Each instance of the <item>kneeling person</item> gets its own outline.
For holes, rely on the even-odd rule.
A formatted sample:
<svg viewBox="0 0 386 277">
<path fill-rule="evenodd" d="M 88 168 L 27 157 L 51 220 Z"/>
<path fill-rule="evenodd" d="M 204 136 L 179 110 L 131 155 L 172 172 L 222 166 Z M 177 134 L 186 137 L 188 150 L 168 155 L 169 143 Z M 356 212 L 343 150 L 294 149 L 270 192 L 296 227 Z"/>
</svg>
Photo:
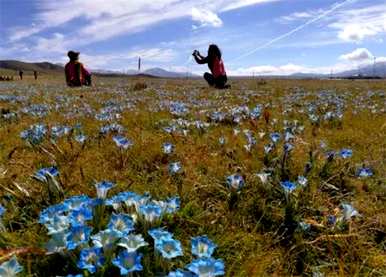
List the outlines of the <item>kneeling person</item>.
<svg viewBox="0 0 386 277">
<path fill-rule="evenodd" d="M 71 87 L 78 87 L 83 85 L 90 86 L 91 86 L 91 76 L 90 72 L 86 70 L 82 63 L 79 62 L 79 52 L 69 51 L 68 56 L 70 60 L 65 66 L 65 73 L 67 85 Z"/>
</svg>

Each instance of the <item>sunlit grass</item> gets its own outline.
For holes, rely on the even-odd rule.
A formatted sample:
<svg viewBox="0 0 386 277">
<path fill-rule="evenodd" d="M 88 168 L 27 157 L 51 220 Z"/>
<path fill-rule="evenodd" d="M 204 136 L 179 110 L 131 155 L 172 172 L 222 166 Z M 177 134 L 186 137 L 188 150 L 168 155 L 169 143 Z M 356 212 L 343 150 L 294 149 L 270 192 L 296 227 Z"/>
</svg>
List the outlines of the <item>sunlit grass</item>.
<svg viewBox="0 0 386 277">
<path fill-rule="evenodd" d="M 145 80 L 148 86 L 145 90 L 132 90 L 137 79 L 98 78 L 95 87 L 70 90 L 63 86 L 61 76 L 44 76 L 36 83 L 28 77 L 23 83 L 15 82 L 8 88 L 0 87 L 0 94 L 32 95 L 29 103 L 46 103 L 53 106 L 58 103 L 57 96 L 71 96 L 70 105 L 63 110 L 53 111 L 41 119 L 24 115 L 11 122 L 1 121 L 0 134 L 0 166 L 1 204 L 8 209 L 3 218 L 7 231 L 0 234 L 1 255 L 13 249 L 26 247 L 43 248 L 48 238 L 44 226 L 37 223 L 39 212 L 51 204 L 44 186 L 30 177 L 40 168 L 56 164 L 60 173 L 59 180 L 67 197 L 84 193 L 95 198 L 94 183 L 104 180 L 115 182 L 114 192 L 129 190 L 139 193 L 149 192 L 158 199 L 179 194 L 182 201 L 181 210 L 166 223 L 170 229 L 186 248 L 192 236 L 206 234 L 219 245 L 216 256 L 224 259 L 227 276 L 275 276 L 310 274 L 317 269 L 329 276 L 381 276 L 386 274 L 385 237 L 386 222 L 385 203 L 385 172 L 386 150 L 385 99 L 380 97 L 371 100 L 377 105 L 375 113 L 353 107 L 352 100 L 362 95 L 366 101 L 368 91 L 384 90 L 386 82 L 310 80 L 268 80 L 266 85 L 260 85 L 254 80 L 238 80 L 232 82 L 232 91 L 219 91 L 206 88 L 203 82 L 196 80 Z M 296 181 L 297 176 L 302 175 L 311 150 L 315 165 L 308 178 L 308 186 L 293 196 L 293 220 L 307 220 L 318 227 L 311 233 L 296 232 L 289 237 L 285 232 L 285 220 L 289 210 L 277 178 L 264 185 L 256 175 L 264 168 L 264 145 L 269 142 L 268 133 L 282 130 L 284 120 L 297 120 L 305 126 L 304 132 L 295 138 L 295 147 L 287 164 L 290 179 Z M 225 124 L 212 125 L 204 132 L 194 129 L 186 136 L 179 134 L 170 135 L 162 130 L 164 123 L 176 118 L 167 111 L 154 109 L 163 100 L 181 101 L 191 105 L 185 119 L 207 121 L 207 115 L 200 110 L 216 110 L 231 106 L 265 104 L 270 103 L 270 123 L 266 124 L 262 116 L 257 121 L 245 120 L 240 126 Z M 286 97 L 295 94 L 296 87 L 312 93 L 310 100 L 321 90 L 333 90 L 348 97 L 343 119 L 340 123 L 324 122 L 317 127 L 311 125 L 306 112 L 302 114 L 295 108 L 287 114 L 282 113 L 288 103 Z M 111 135 L 99 136 L 99 129 L 107 122 L 99 122 L 91 115 L 78 118 L 65 118 L 65 111 L 75 110 L 88 105 L 97 112 L 110 98 L 119 102 L 130 100 L 134 107 L 121 113 L 120 124 L 125 127 L 124 135 L 135 144 L 124 152 L 116 147 Z M 74 125 L 79 122 L 84 132 L 90 139 L 83 145 L 65 137 L 61 138 L 54 144 L 47 139 L 39 146 L 33 149 L 19 138 L 21 131 L 38 122 L 45 123 L 49 128 L 56 124 Z M 34 276 L 64 275 L 71 265 L 54 269 L 61 263 L 57 256 L 44 256 L 36 250 L 17 256 L 26 269 L 23 274 Z M 326 216 L 336 212 L 342 202 L 352 204 L 361 214 L 341 230 L 333 230 L 327 227 Z M 326 159 L 319 146 L 323 140 L 330 149 L 352 148 L 354 153 L 350 160 L 335 160 L 326 177 L 319 174 Z M 225 185 L 226 177 L 238 172 L 245 178 L 245 187 L 233 199 Z M 251 152 L 245 151 L 243 129 L 250 129 L 258 140 Z M 355 176 L 356 170 L 363 165 L 371 167 L 376 176 L 361 180 Z M 168 164 L 175 161 L 181 162 L 184 172 L 175 177 L 168 174 Z M 161 151 L 164 141 L 175 144 L 175 152 L 168 156 Z M 0 102 L 0 108 L 18 111 L 22 104 Z M 268 162 L 276 170 L 280 165 L 280 160 Z M 222 135 L 227 142 L 223 146 L 218 143 Z M 242 132 L 235 137 L 233 128 L 239 128 Z M 282 147 L 277 147 L 277 156 L 282 157 Z M 266 136 L 260 140 L 257 132 L 265 132 Z M 270 124 L 274 118 L 279 122 L 275 125 Z"/>
</svg>

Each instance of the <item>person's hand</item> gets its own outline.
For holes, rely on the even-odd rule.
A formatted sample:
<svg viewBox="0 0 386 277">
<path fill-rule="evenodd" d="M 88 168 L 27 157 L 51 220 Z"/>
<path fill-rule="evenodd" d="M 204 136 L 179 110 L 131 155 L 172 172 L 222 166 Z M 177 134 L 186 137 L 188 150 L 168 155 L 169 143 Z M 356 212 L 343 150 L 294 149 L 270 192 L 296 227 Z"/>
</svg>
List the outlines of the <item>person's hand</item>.
<svg viewBox="0 0 386 277">
<path fill-rule="evenodd" d="M 194 56 L 199 55 L 199 51 L 198 50 L 194 50 L 193 54 L 192 55 Z"/>
</svg>

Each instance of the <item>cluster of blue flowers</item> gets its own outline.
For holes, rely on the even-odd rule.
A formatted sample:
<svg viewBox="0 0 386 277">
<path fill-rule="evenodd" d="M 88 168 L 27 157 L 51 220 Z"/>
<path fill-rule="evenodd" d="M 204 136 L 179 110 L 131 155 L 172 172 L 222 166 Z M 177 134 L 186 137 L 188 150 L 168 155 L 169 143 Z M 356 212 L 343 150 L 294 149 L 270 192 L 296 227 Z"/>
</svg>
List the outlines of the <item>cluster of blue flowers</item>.
<svg viewBox="0 0 386 277">
<path fill-rule="evenodd" d="M 153 246 L 155 251 L 166 261 L 174 259 L 183 255 L 183 248 L 181 242 L 173 238 L 172 234 L 159 226 L 163 217 L 176 213 L 180 206 L 180 197 L 171 197 L 163 201 L 155 200 L 147 193 L 140 195 L 129 191 L 120 193 L 108 198 L 108 192 L 116 185 L 106 181 L 95 184 L 97 197 L 91 198 L 85 195 L 75 196 L 65 199 L 62 203 L 50 206 L 40 213 L 39 223 L 45 226 L 51 238 L 47 244 L 48 253 L 71 251 L 79 250 L 79 256 L 77 265 L 80 270 L 86 270 L 92 274 L 110 267 L 116 267 L 122 276 L 137 271 L 142 271 L 145 266 L 141 263 L 144 253 L 140 248 Z M 192 253 L 199 258 L 188 265 L 187 269 L 198 276 L 215 276 L 224 274 L 224 263 L 211 257 L 216 246 L 205 236 L 192 239 Z M 136 225 L 142 226 L 153 239 L 153 244 L 147 243 L 141 234 L 136 234 Z M 43 178 L 47 173 L 56 175 L 55 168 L 43 168 L 36 174 Z"/>
<path fill-rule="evenodd" d="M 30 126 L 30 128 L 21 132 L 20 135 L 21 138 L 26 141 L 32 145 L 36 145 L 41 143 L 47 133 L 47 128 L 45 125 L 41 124 L 37 124 Z"/>
</svg>

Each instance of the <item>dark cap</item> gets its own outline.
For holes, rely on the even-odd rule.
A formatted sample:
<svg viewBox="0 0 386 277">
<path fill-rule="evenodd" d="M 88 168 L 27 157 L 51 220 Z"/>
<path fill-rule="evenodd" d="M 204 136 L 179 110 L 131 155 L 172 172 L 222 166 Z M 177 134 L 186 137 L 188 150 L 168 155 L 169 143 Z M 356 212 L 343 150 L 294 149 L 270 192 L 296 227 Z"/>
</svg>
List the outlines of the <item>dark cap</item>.
<svg viewBox="0 0 386 277">
<path fill-rule="evenodd" d="M 71 51 L 73 50 L 69 51 L 67 55 L 68 55 L 68 56 L 71 60 L 76 59 L 77 59 L 80 53 L 79 52 Z"/>
</svg>

